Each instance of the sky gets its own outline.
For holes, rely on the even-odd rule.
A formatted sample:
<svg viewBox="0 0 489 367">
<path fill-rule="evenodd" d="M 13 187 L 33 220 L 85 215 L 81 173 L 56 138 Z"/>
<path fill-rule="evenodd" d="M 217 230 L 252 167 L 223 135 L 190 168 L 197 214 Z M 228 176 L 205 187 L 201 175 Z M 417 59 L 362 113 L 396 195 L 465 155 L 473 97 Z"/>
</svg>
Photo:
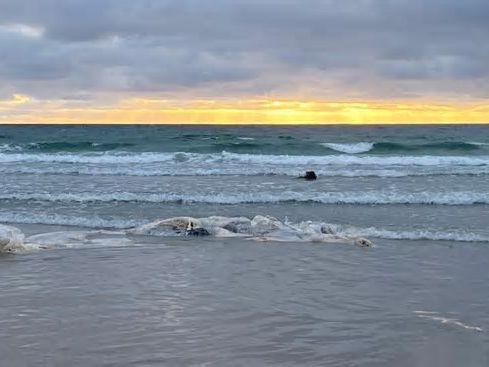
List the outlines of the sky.
<svg viewBox="0 0 489 367">
<path fill-rule="evenodd" d="M 0 122 L 61 122 L 262 123 L 489 122 L 489 0 L 0 0 Z"/>
</svg>

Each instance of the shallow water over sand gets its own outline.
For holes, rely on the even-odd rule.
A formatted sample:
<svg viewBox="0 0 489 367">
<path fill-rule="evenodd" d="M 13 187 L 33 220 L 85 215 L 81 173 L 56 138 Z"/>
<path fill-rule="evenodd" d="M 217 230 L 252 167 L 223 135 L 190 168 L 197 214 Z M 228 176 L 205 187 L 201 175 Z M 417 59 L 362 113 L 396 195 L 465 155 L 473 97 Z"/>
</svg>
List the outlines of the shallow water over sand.
<svg viewBox="0 0 489 367">
<path fill-rule="evenodd" d="M 264 244 L 238 240 L 165 238 L 135 247 L 81 249 L 45 251 L 19 256 L 0 255 L 0 353 L 9 366 L 58 365 L 83 366 L 159 366 L 163 365 L 228 366 L 311 366 L 324 365 L 347 366 L 483 366 L 489 363 L 489 317 L 487 311 L 489 296 L 489 247 L 483 244 L 459 244 L 392 241 L 380 241 L 375 248 L 365 249 L 339 244 Z M 23 228 L 26 232 L 39 232 L 41 227 Z"/>
</svg>

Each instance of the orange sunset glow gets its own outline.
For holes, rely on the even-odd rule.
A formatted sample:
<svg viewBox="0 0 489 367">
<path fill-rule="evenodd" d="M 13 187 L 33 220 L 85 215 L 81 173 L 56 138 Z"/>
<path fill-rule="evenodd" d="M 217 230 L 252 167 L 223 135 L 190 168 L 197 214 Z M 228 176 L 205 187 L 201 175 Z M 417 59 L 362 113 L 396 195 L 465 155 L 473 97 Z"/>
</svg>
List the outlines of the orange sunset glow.
<svg viewBox="0 0 489 367">
<path fill-rule="evenodd" d="M 471 104 L 451 104 L 410 102 L 342 101 L 335 102 L 323 101 L 299 101 L 283 99 L 207 100 L 181 101 L 144 98 L 134 98 L 124 99 L 118 103 L 95 106 L 78 106 L 60 101 L 40 101 L 21 94 L 16 94 L 11 99 L 0 101 L 0 122 L 36 123 L 169 123 L 264 124 L 292 124 L 296 123 L 313 124 L 351 123 L 356 124 L 393 123 L 481 123 L 489 121 L 489 103 Z"/>
</svg>

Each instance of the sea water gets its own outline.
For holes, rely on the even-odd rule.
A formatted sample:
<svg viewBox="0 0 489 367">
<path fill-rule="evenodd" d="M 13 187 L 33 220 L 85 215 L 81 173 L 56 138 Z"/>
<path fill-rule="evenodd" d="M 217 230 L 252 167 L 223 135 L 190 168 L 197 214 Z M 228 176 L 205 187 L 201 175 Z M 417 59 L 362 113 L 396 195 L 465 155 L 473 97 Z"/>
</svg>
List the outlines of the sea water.
<svg viewBox="0 0 489 367">
<path fill-rule="evenodd" d="M 126 126 L 4 126 L 0 127 L 0 224 L 16 227 L 38 247 L 0 256 L 0 353 L 9 366 L 42 365 L 135 365 L 284 366 L 311 365 L 484 366 L 489 364 L 488 312 L 489 290 L 489 126 L 335 126 L 313 127 Z M 166 230 L 135 235 L 133 230 L 161 220 L 181 216 L 202 219 L 272 217 L 295 233 L 262 241 L 259 236 L 201 237 L 185 236 L 185 231 Z M 323 242 L 309 236 L 311 227 L 335 236 L 342 241 Z M 375 247 L 361 248 L 343 239 L 370 238 Z M 320 177 L 314 182 L 296 178 L 311 169 Z"/>
</svg>

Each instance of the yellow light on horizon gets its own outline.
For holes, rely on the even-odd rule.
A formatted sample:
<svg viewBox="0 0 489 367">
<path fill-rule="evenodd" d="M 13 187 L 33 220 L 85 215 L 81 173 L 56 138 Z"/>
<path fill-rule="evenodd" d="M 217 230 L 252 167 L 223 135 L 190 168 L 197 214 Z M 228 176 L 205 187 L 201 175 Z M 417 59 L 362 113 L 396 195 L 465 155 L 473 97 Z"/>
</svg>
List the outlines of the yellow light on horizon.
<svg viewBox="0 0 489 367">
<path fill-rule="evenodd" d="M 27 95 L 15 94 L 12 99 L 0 102 L 0 122 L 39 123 L 143 123 L 182 124 L 197 123 L 236 124 L 323 124 L 346 123 L 353 124 L 398 123 L 489 123 L 489 102 L 476 104 L 432 103 L 424 101 L 323 101 L 251 98 L 247 99 L 220 99 L 176 100 L 148 98 L 141 97 L 124 99 L 111 105 L 96 105 L 82 107 L 61 101 L 35 101 L 35 104 Z"/>
</svg>

